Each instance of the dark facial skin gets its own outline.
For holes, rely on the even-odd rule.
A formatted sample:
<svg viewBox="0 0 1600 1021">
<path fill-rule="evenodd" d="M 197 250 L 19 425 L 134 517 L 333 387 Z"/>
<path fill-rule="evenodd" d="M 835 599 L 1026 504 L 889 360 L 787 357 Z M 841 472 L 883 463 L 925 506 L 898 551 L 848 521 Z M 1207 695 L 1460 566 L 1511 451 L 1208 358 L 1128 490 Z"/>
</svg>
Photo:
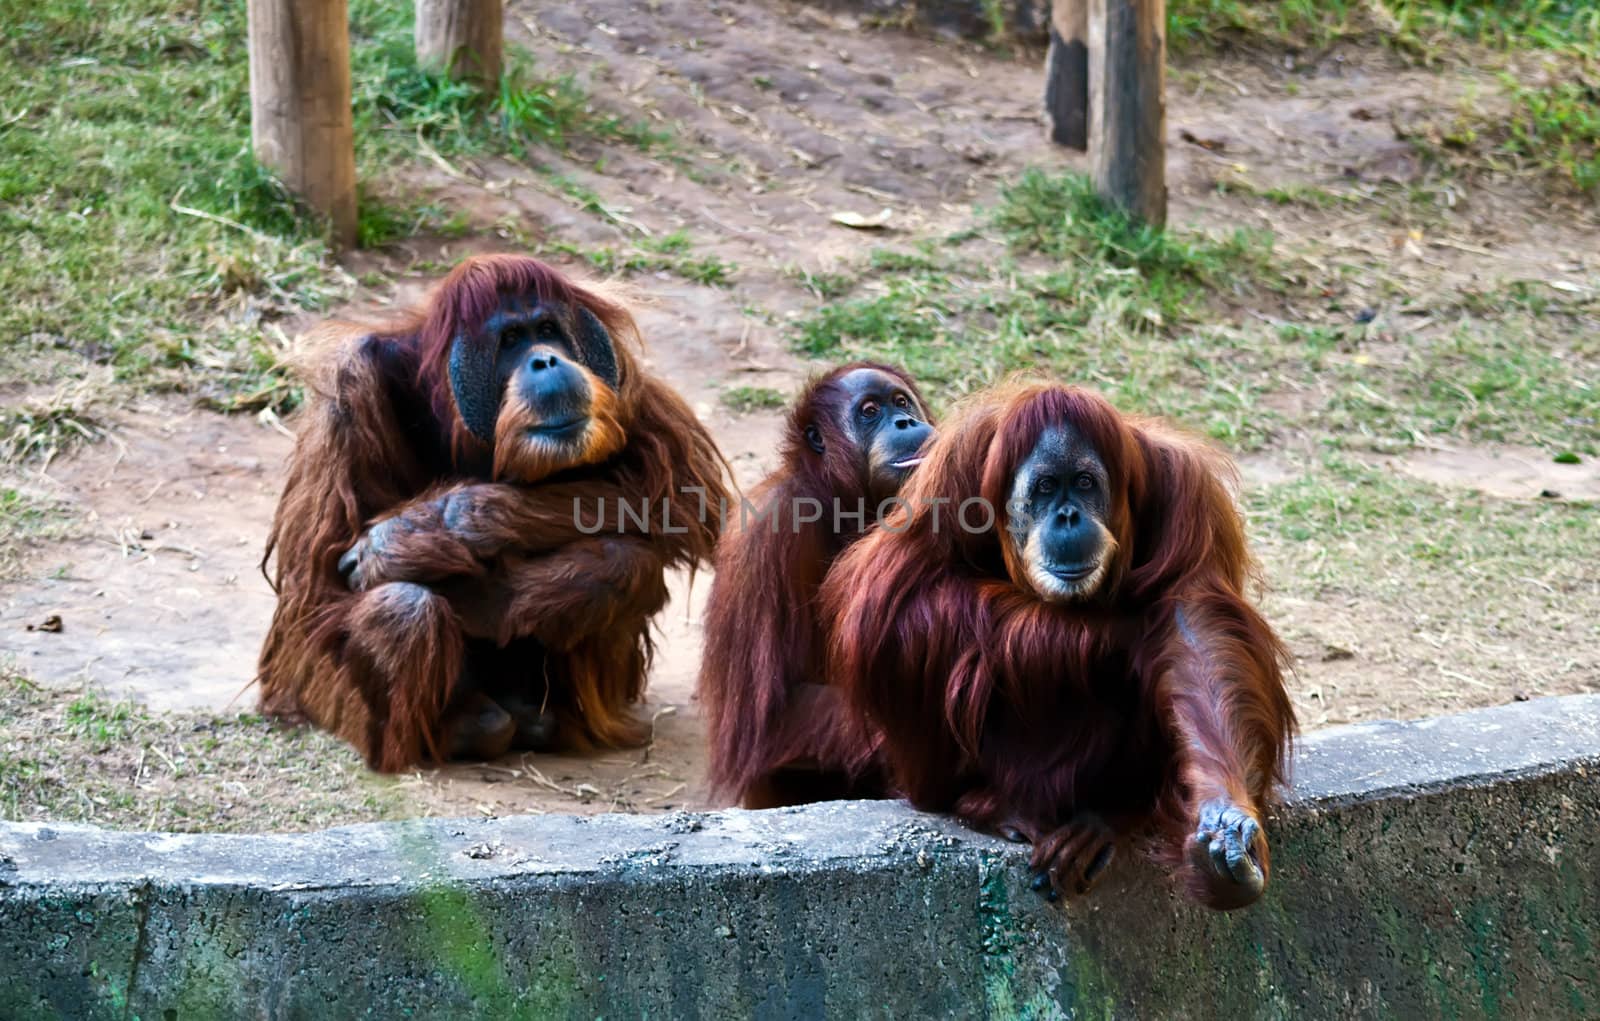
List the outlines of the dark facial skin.
<svg viewBox="0 0 1600 1021">
<path fill-rule="evenodd" d="M 1110 480 L 1098 453 L 1066 424 L 1047 429 L 1015 473 L 1008 506 L 1010 534 L 1035 591 L 1047 601 L 1069 601 L 1094 594 L 1104 576 L 1113 542 L 1106 523 L 1109 510 Z"/>
<path fill-rule="evenodd" d="M 496 313 L 487 326 L 501 341 L 496 360 L 496 375 L 504 393 L 510 390 L 536 413 L 540 425 L 529 430 L 554 441 L 579 436 L 587 423 L 591 398 L 589 383 L 578 367 L 578 358 L 561 322 L 549 309 L 537 305 L 531 309 Z"/>
<path fill-rule="evenodd" d="M 581 365 L 613 388 L 618 386 L 616 354 L 604 326 L 585 308 L 570 310 L 559 304 L 544 304 L 529 295 L 504 295 L 498 307 L 473 337 L 458 336 L 452 349 L 449 372 L 457 407 L 470 431 L 484 442 L 493 442 L 496 421 L 506 397 L 515 395 L 530 413 L 536 438 L 559 443 L 582 435 L 592 400 L 591 384 L 577 368 Z"/>
<path fill-rule="evenodd" d="M 845 397 L 841 404 L 838 427 L 865 457 L 870 496 L 878 502 L 894 495 L 921 459 L 920 452 L 933 434 L 933 428 L 926 420 L 926 414 L 910 391 L 897 379 L 878 370 L 863 368 L 850 372 L 837 382 Z M 820 454 L 825 448 L 821 432 L 815 426 L 807 426 L 806 437 L 813 450 Z"/>
</svg>

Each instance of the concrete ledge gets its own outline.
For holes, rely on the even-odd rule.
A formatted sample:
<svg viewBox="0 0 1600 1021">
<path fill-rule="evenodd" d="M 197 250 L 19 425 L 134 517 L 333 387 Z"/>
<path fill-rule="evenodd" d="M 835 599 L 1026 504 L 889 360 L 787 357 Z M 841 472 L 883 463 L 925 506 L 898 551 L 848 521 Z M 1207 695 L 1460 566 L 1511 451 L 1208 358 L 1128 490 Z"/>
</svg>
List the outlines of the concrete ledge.
<svg viewBox="0 0 1600 1021">
<path fill-rule="evenodd" d="M 22 824 L 0 825 L 0 1017 L 187 1019 L 193 1017 L 1080 1017 L 1589 1017 L 1600 1015 L 1600 784 L 1600 695 L 1549 699 L 1415 723 L 1366 725 L 1312 733 L 1301 747 L 1295 798 L 1274 825 L 1275 882 L 1263 904 L 1235 916 L 1212 915 L 1174 899 L 1156 874 L 1141 866 L 1122 866 L 1092 898 L 1064 910 L 1050 907 L 1024 887 L 1025 852 L 891 803 L 841 803 L 788 811 L 647 817 L 539 817 L 358 826 L 296 836 L 174 836 Z"/>
</svg>

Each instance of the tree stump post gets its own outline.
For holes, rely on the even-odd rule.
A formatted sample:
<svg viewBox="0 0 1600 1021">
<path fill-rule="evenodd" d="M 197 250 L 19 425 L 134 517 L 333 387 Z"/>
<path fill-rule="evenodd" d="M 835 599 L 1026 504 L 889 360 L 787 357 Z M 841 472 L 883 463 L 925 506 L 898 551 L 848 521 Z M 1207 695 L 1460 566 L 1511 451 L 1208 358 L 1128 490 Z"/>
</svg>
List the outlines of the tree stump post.
<svg viewBox="0 0 1600 1021">
<path fill-rule="evenodd" d="M 357 233 L 357 201 L 352 122 L 350 63 L 346 0 L 248 0 L 248 21 L 252 140 L 256 157 L 314 210 L 330 220 L 333 244 L 343 248 L 355 244 Z"/>
<path fill-rule="evenodd" d="M 1167 201 L 1165 174 L 1165 0 L 1089 0 L 1090 155 L 1093 179 L 1099 193 L 1144 223 L 1158 227 L 1165 225 Z"/>
<path fill-rule="evenodd" d="M 458 80 L 472 82 L 490 96 L 498 92 L 503 57 L 503 0 L 415 0 L 415 45 L 418 64 L 422 67 Z"/>
<path fill-rule="evenodd" d="M 1045 107 L 1051 123 L 1051 140 L 1056 144 L 1082 151 L 1088 148 L 1089 69 L 1088 42 L 1088 0 L 1053 0 L 1046 70 Z"/>
</svg>

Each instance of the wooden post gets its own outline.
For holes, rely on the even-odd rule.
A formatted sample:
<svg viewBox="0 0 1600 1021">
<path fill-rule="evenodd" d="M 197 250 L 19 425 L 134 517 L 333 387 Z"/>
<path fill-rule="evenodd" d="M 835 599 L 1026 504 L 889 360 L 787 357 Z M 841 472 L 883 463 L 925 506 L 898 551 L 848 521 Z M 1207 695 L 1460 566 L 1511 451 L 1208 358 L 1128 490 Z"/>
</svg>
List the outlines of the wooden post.
<svg viewBox="0 0 1600 1021">
<path fill-rule="evenodd" d="M 1052 0 L 1050 38 L 1046 69 L 1045 107 L 1051 122 L 1051 140 L 1056 144 L 1082 151 L 1088 148 L 1089 64 L 1088 49 L 1088 0 Z"/>
<path fill-rule="evenodd" d="M 415 0 L 415 41 L 417 61 L 420 66 L 458 80 L 474 82 L 488 95 L 497 94 L 502 65 L 503 43 L 503 0 Z"/>
<path fill-rule="evenodd" d="M 1089 140 L 1093 178 L 1100 193 L 1141 221 L 1157 227 L 1165 225 L 1167 200 L 1165 176 L 1165 0 L 1090 0 L 1089 21 L 1090 102 Z"/>
<path fill-rule="evenodd" d="M 252 135 L 256 157 L 313 209 L 330 220 L 334 245 L 346 248 L 356 242 L 357 204 L 346 0 L 248 0 L 248 21 Z"/>
</svg>

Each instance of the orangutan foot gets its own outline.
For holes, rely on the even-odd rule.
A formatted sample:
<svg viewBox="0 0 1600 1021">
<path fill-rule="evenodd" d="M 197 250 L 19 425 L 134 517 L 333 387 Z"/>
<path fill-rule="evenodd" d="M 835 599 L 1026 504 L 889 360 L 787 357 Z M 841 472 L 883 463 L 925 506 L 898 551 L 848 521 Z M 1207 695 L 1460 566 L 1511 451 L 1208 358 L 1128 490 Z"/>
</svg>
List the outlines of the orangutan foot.
<svg viewBox="0 0 1600 1021">
<path fill-rule="evenodd" d="M 518 730 L 518 724 L 507 711 L 483 694 L 475 693 L 467 698 L 446 722 L 444 748 L 451 760 L 491 760 L 499 757 L 511 749 Z"/>
<path fill-rule="evenodd" d="M 552 747 L 556 734 L 556 717 L 542 708 L 542 704 L 519 693 L 501 693 L 497 694 L 497 703 L 514 720 L 515 732 L 510 746 L 519 751 L 543 751 Z"/>
</svg>

